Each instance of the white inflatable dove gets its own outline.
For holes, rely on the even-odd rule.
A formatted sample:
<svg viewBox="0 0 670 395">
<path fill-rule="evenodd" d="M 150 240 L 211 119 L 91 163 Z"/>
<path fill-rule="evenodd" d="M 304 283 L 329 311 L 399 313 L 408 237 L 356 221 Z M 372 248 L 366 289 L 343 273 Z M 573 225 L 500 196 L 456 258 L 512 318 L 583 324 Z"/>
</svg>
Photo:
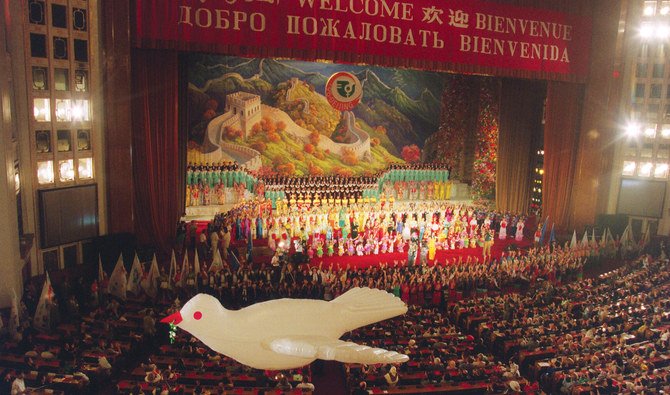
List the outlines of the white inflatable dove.
<svg viewBox="0 0 670 395">
<path fill-rule="evenodd" d="M 400 299 L 385 291 L 366 288 L 353 288 L 330 302 L 304 299 L 281 299 L 263 302 L 235 311 L 225 309 L 215 297 L 205 294 L 198 294 L 188 301 L 181 310 L 161 320 L 164 323 L 171 323 L 190 333 L 216 352 L 223 354 L 253 368 L 267 370 L 282 370 L 303 367 L 316 359 L 333 360 L 348 363 L 376 364 L 381 363 L 399 363 L 409 361 L 408 356 L 391 351 L 339 340 L 345 332 L 406 313 L 407 307 Z"/>
</svg>

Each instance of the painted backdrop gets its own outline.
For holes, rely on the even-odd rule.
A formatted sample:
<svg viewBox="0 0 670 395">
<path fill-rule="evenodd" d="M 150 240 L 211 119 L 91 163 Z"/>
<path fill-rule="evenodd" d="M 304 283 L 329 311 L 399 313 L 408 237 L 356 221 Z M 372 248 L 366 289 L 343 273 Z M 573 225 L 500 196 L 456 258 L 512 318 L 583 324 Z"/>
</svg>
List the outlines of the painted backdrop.
<svg viewBox="0 0 670 395">
<path fill-rule="evenodd" d="M 438 131 L 443 104 L 443 92 L 451 74 L 366 66 L 270 59 L 253 59 L 206 54 L 191 54 L 189 60 L 188 70 L 189 162 L 213 164 L 233 160 L 260 174 L 311 175 L 328 174 L 357 175 L 371 174 L 388 167 L 392 163 L 417 162 L 421 157 L 421 151 L 427 139 Z M 354 73 L 364 86 L 362 102 L 352 112 L 341 112 L 332 108 L 325 98 L 324 91 L 328 78 L 339 70 Z"/>
</svg>

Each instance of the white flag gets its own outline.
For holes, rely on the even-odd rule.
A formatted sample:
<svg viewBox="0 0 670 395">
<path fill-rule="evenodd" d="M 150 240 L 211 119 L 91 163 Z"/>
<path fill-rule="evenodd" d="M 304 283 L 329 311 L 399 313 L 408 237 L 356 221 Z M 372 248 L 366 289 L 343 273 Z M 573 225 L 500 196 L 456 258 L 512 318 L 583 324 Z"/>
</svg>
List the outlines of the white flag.
<svg viewBox="0 0 670 395">
<path fill-rule="evenodd" d="M 33 327 L 39 330 L 46 331 L 50 329 L 50 310 L 54 300 L 54 294 L 48 274 L 46 272 L 46 277 L 35 314 L 33 321 Z"/>
<path fill-rule="evenodd" d="M 137 253 L 136 252 L 133 262 L 129 276 L 127 284 L 127 290 L 135 295 L 139 295 L 141 289 L 140 285 L 143 275 L 143 271 L 142 266 L 139 260 Z"/>
<path fill-rule="evenodd" d="M 17 299 L 15 292 L 13 292 L 12 298 L 12 302 L 10 316 L 8 326 L 8 331 L 12 338 L 15 338 L 18 333 L 18 330 L 20 326 L 20 321 L 18 304 Z"/>
<path fill-rule="evenodd" d="M 640 244 L 641 247 L 646 247 L 650 240 L 650 229 L 649 222 L 647 222 L 645 229 L 641 237 Z"/>
<path fill-rule="evenodd" d="M 615 241 L 611 232 L 609 228 L 607 228 L 607 232 L 606 243 L 607 246 L 613 246 L 615 245 Z"/>
<path fill-rule="evenodd" d="M 620 242 L 624 247 L 626 247 L 630 245 L 635 245 L 636 243 L 633 236 L 630 223 L 628 224 L 623 233 L 621 237 Z"/>
<path fill-rule="evenodd" d="M 589 231 L 585 230 L 583 237 L 581 241 L 581 246 L 584 247 L 588 247 L 589 245 L 588 232 Z"/>
<path fill-rule="evenodd" d="M 126 271 L 123 261 L 123 257 L 124 256 L 120 255 L 110 278 L 109 285 L 109 293 L 123 300 L 126 300 L 126 288 L 127 284 Z"/>
<path fill-rule="evenodd" d="M 215 250 L 213 259 L 209 269 L 209 271 L 213 271 L 217 272 L 221 270 L 223 267 L 223 262 L 220 254 L 218 248 Z"/>
<path fill-rule="evenodd" d="M 196 275 L 197 276 L 200 272 L 200 267 L 199 256 L 197 250 L 195 251 L 194 266 L 194 272 Z"/>
<path fill-rule="evenodd" d="M 101 256 L 99 254 L 99 258 L 98 277 L 98 284 L 102 284 L 103 281 L 106 274 L 104 271 L 101 260 Z"/>
<path fill-rule="evenodd" d="M 572 238 L 570 244 L 570 249 L 574 249 L 573 250 L 577 248 L 577 237 L 576 230 L 573 230 L 573 233 Z"/>
<path fill-rule="evenodd" d="M 189 272 L 190 264 L 189 266 L 188 255 L 188 251 L 185 251 L 182 263 L 180 276 L 178 286 L 183 287 L 185 286 L 186 282 L 186 278 Z"/>
<path fill-rule="evenodd" d="M 590 244 L 593 247 L 597 247 L 598 245 L 598 243 L 596 239 L 595 232 L 595 228 L 593 228 L 592 231 L 591 239 Z"/>
<path fill-rule="evenodd" d="M 144 276 L 141 285 L 146 294 L 153 298 L 156 296 L 158 290 L 160 273 L 159 272 L 157 261 L 155 254 L 154 254 L 148 274 Z"/>
<path fill-rule="evenodd" d="M 176 258 L 174 250 L 172 250 L 171 257 L 168 282 L 171 288 L 173 289 L 175 285 L 174 281 L 174 277 L 177 269 L 176 264 Z"/>
</svg>

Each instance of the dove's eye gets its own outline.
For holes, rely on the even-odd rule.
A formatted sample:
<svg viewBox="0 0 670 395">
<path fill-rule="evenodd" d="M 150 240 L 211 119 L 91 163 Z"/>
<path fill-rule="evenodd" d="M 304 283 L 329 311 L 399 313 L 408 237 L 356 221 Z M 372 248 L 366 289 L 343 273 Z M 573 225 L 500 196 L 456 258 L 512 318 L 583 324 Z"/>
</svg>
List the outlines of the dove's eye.
<svg viewBox="0 0 670 395">
<path fill-rule="evenodd" d="M 193 318 L 196 320 L 200 320 L 202 317 L 202 313 L 200 311 L 196 311 L 193 315 Z"/>
</svg>

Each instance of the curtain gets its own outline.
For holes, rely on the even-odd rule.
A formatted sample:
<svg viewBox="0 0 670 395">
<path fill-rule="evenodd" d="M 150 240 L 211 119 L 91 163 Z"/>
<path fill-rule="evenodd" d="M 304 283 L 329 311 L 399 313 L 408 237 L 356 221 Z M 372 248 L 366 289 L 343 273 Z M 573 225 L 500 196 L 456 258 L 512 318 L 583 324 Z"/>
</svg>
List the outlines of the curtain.
<svg viewBox="0 0 670 395">
<path fill-rule="evenodd" d="M 541 123 L 543 104 L 546 90 L 543 83 L 535 81 L 505 79 L 502 83 L 502 88 L 500 99 L 499 141 L 496 183 L 496 206 L 499 211 L 508 211 L 516 213 L 526 213 L 529 209 L 533 167 L 536 143 L 542 132 Z"/>
<path fill-rule="evenodd" d="M 163 254 L 173 246 L 176 225 L 180 215 L 180 195 L 177 188 L 180 178 L 179 117 L 179 60 L 176 52 L 148 50 L 132 50 L 132 90 L 133 94 L 131 107 L 133 134 L 133 146 L 132 150 L 134 194 L 134 219 L 135 233 L 140 244 L 156 246 Z"/>
<path fill-rule="evenodd" d="M 548 86 L 545 122 L 544 145 L 544 169 L 542 199 L 543 201 L 542 210 L 544 217 L 549 216 L 549 223 L 555 223 L 557 228 L 566 231 L 570 218 L 571 196 L 574 180 L 576 149 L 578 141 L 578 130 L 580 123 L 584 89 L 583 85 L 560 82 L 550 82 Z"/>
</svg>

